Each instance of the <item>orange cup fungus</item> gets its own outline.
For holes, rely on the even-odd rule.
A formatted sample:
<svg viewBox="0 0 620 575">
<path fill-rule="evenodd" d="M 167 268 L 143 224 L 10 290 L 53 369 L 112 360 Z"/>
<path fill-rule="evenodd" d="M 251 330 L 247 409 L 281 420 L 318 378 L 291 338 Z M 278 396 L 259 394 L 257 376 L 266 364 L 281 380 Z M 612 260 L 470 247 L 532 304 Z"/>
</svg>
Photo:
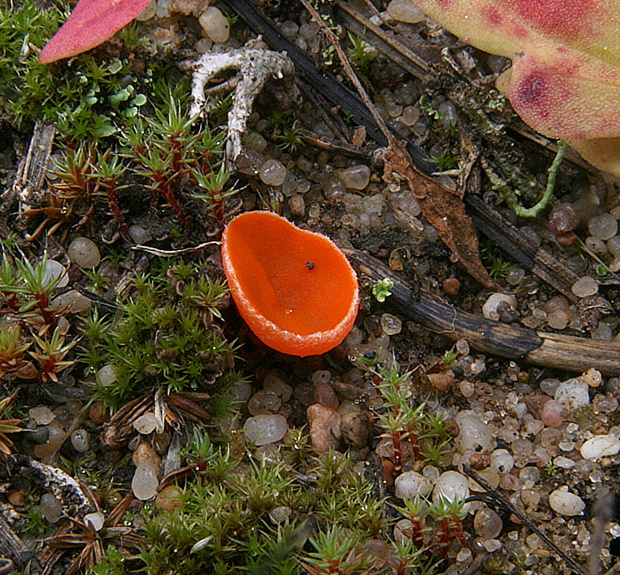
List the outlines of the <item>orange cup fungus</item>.
<svg viewBox="0 0 620 575">
<path fill-rule="evenodd" d="M 226 226 L 222 239 L 222 258 L 231 293 L 240 313 L 251 329 L 262 342 L 280 352 L 303 357 L 325 353 L 340 344 L 350 331 L 356 318 L 359 302 L 359 289 L 355 273 L 341 250 L 329 239 L 323 235 L 300 229 L 275 213 L 263 211 L 251 211 L 237 216 Z"/>
</svg>

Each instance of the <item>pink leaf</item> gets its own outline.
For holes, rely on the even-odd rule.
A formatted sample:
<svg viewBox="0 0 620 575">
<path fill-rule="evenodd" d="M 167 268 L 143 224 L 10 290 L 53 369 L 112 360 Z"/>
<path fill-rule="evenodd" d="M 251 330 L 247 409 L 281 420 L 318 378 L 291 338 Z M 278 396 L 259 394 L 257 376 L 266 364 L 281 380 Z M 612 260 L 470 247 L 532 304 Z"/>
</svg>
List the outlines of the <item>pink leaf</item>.
<svg viewBox="0 0 620 575">
<path fill-rule="evenodd" d="M 565 139 L 573 143 L 597 139 L 597 144 L 575 146 L 593 164 L 620 174 L 616 166 L 620 151 L 620 0 L 410 0 L 450 31 L 481 50 L 510 58 L 513 64 L 512 69 L 498 80 L 498 88 L 509 97 L 514 109 L 527 124 L 548 137 Z M 607 158 L 601 162 L 602 150 Z"/>
<path fill-rule="evenodd" d="M 40 63 L 48 63 L 79 54 L 99 45 L 108 39 L 142 12 L 149 4 L 151 0 L 80 0 L 67 20 L 41 52 L 39 59 Z"/>
</svg>

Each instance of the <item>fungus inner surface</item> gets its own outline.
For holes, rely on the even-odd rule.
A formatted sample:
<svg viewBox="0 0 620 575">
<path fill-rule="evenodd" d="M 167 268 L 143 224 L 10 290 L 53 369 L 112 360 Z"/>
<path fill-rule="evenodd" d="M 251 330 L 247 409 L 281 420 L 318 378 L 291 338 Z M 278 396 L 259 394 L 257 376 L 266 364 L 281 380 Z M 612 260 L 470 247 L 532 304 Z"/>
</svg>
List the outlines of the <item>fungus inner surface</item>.
<svg viewBox="0 0 620 575">
<path fill-rule="evenodd" d="M 357 288 L 357 282 L 344 254 L 327 238 L 298 228 L 281 217 L 265 212 L 249 217 L 239 217 L 230 224 L 227 230 L 230 260 L 235 270 L 240 289 L 257 312 L 283 330 L 302 335 L 331 330 L 341 322 L 350 311 Z"/>
</svg>

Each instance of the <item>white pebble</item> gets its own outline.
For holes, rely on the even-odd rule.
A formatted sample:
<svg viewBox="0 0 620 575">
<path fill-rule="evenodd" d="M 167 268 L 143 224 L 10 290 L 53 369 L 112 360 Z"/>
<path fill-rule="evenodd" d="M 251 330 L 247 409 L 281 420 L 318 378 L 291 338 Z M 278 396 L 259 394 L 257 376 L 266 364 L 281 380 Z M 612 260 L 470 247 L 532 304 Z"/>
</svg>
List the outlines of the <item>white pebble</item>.
<svg viewBox="0 0 620 575">
<path fill-rule="evenodd" d="M 490 429 L 480 418 L 476 413 L 470 410 L 463 410 L 456 415 L 455 419 L 460 432 L 456 442 L 460 452 L 464 453 L 468 451 L 485 452 L 490 450 L 493 440 L 493 436 Z"/>
<path fill-rule="evenodd" d="M 430 494 L 433 488 L 433 482 L 427 477 L 415 471 L 408 471 L 400 474 L 395 480 L 395 496 L 402 499 L 413 499 L 416 495 L 419 496 L 425 497 Z"/>
<path fill-rule="evenodd" d="M 40 503 L 41 507 L 40 508 L 42 514 L 45 519 L 51 523 L 57 523 L 62 515 L 62 504 L 55 496 L 49 493 L 46 493 L 41 496 Z"/>
<path fill-rule="evenodd" d="M 591 218 L 588 223 L 588 229 L 591 235 L 601 240 L 605 241 L 610 239 L 618 232 L 618 221 L 610 214 L 601 214 L 603 215 Z"/>
<path fill-rule="evenodd" d="M 461 474 L 455 471 L 447 471 L 442 473 L 436 483 L 433 493 L 433 502 L 437 503 L 442 498 L 451 502 L 458 501 L 463 501 L 469 497 L 470 493 L 467 478 Z"/>
<path fill-rule="evenodd" d="M 572 285 L 571 290 L 575 296 L 582 298 L 594 295 L 598 292 L 598 285 L 596 281 L 592 277 L 588 276 L 583 276 Z"/>
<path fill-rule="evenodd" d="M 147 243 L 153 239 L 153 234 L 149 230 L 138 224 L 134 224 L 129 227 L 129 234 L 132 240 L 136 243 L 142 245 Z"/>
<path fill-rule="evenodd" d="M 424 19 L 424 13 L 409 0 L 392 0 L 387 7 L 387 12 L 394 20 L 409 23 L 418 23 Z"/>
<path fill-rule="evenodd" d="M 80 267 L 85 268 L 93 268 L 99 265 L 101 258 L 100 252 L 96 244 L 91 239 L 84 237 L 78 237 L 71 242 L 67 250 L 67 254 L 71 261 Z"/>
<path fill-rule="evenodd" d="M 368 186 L 370 179 L 370 169 L 365 165 L 358 165 L 339 171 L 338 176 L 349 189 L 363 190 Z"/>
<path fill-rule="evenodd" d="M 145 501 L 153 498 L 156 496 L 159 483 L 156 469 L 150 461 L 146 461 L 139 464 L 137 467 L 132 480 L 132 492 L 137 499 Z"/>
<path fill-rule="evenodd" d="M 69 277 L 66 269 L 60 262 L 50 259 L 52 260 L 47 260 L 45 272 L 43 280 L 43 284 L 46 285 L 60 277 L 59 282 L 56 287 L 58 288 L 62 288 L 68 285 Z"/>
<path fill-rule="evenodd" d="M 230 28 L 228 20 L 216 6 L 209 6 L 205 12 L 199 17 L 199 22 L 204 31 L 205 35 L 215 43 L 227 42 L 230 34 Z"/>
<path fill-rule="evenodd" d="M 572 378 L 560 383 L 553 398 L 566 409 L 571 411 L 583 406 L 588 405 L 590 401 L 589 394 L 589 386 L 582 378 Z"/>
<path fill-rule="evenodd" d="M 157 421 L 155 416 L 153 412 L 147 412 L 133 421 L 133 426 L 139 433 L 143 435 L 147 435 L 151 433 L 156 429 L 157 425 Z"/>
<path fill-rule="evenodd" d="M 102 528 L 105 521 L 105 517 L 101 511 L 90 513 L 84 516 L 84 523 L 90 523 L 95 531 L 100 531 Z"/>
<path fill-rule="evenodd" d="M 517 309 L 517 301 L 515 297 L 510 294 L 496 293 L 491 294 L 484 304 L 482 310 L 482 312 L 485 318 L 498 321 L 500 317 L 498 312 L 498 308 L 502 303 L 512 309 Z"/>
<path fill-rule="evenodd" d="M 288 429 L 286 418 L 280 415 L 261 414 L 247 419 L 244 425 L 244 429 L 246 438 L 257 446 L 265 445 L 276 442 L 283 438 Z"/>
<path fill-rule="evenodd" d="M 88 432 L 84 429 L 77 429 L 72 432 L 70 438 L 71 443 L 74 449 L 79 453 L 83 453 L 89 450 L 89 436 Z"/>
<path fill-rule="evenodd" d="M 491 461 L 491 465 L 497 470 L 499 474 L 503 475 L 509 473 L 514 466 L 514 458 L 508 450 L 504 449 L 496 449 L 491 453 L 490 457 Z"/>
<path fill-rule="evenodd" d="M 620 440 L 616 437 L 612 435 L 599 435 L 588 440 L 581 446 L 580 453 L 584 459 L 592 460 L 607 456 L 613 456 L 620 452 Z"/>
<path fill-rule="evenodd" d="M 28 413 L 29 417 L 35 421 L 39 425 L 46 425 L 50 423 L 56 416 L 48 407 L 44 406 L 38 406 L 33 408 L 29 409 Z"/>
<path fill-rule="evenodd" d="M 110 385 L 116 382 L 117 378 L 115 371 L 115 367 L 111 364 L 105 364 L 97 373 L 97 379 L 101 385 Z"/>
<path fill-rule="evenodd" d="M 568 491 L 568 487 L 564 486 L 552 492 L 549 496 L 549 505 L 555 512 L 561 515 L 570 516 L 580 515 L 585 508 L 585 503 L 579 496 Z"/>
<path fill-rule="evenodd" d="M 276 187 L 282 185 L 286 178 L 287 170 L 283 164 L 277 160 L 273 159 L 267 159 L 261 166 L 259 170 L 259 176 L 262 182 L 267 185 L 276 186 Z"/>
</svg>

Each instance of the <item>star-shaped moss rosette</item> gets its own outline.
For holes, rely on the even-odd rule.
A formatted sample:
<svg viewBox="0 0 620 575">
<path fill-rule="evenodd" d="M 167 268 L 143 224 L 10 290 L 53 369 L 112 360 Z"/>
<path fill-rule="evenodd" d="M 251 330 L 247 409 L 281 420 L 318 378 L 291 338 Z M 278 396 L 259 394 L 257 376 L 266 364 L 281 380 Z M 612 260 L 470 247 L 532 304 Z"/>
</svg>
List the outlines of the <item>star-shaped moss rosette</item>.
<svg viewBox="0 0 620 575">
<path fill-rule="evenodd" d="M 39 59 L 40 63 L 49 63 L 80 54 L 101 44 L 130 22 L 148 6 L 151 0 L 80 0 L 67 20 L 41 52 Z"/>
<path fill-rule="evenodd" d="M 620 0 L 410 0 L 417 6 L 447 29 L 478 49 L 512 59 L 512 68 L 498 79 L 498 88 L 508 96 L 514 109 L 527 124 L 546 136 L 565 140 L 595 166 L 620 176 Z"/>
</svg>

